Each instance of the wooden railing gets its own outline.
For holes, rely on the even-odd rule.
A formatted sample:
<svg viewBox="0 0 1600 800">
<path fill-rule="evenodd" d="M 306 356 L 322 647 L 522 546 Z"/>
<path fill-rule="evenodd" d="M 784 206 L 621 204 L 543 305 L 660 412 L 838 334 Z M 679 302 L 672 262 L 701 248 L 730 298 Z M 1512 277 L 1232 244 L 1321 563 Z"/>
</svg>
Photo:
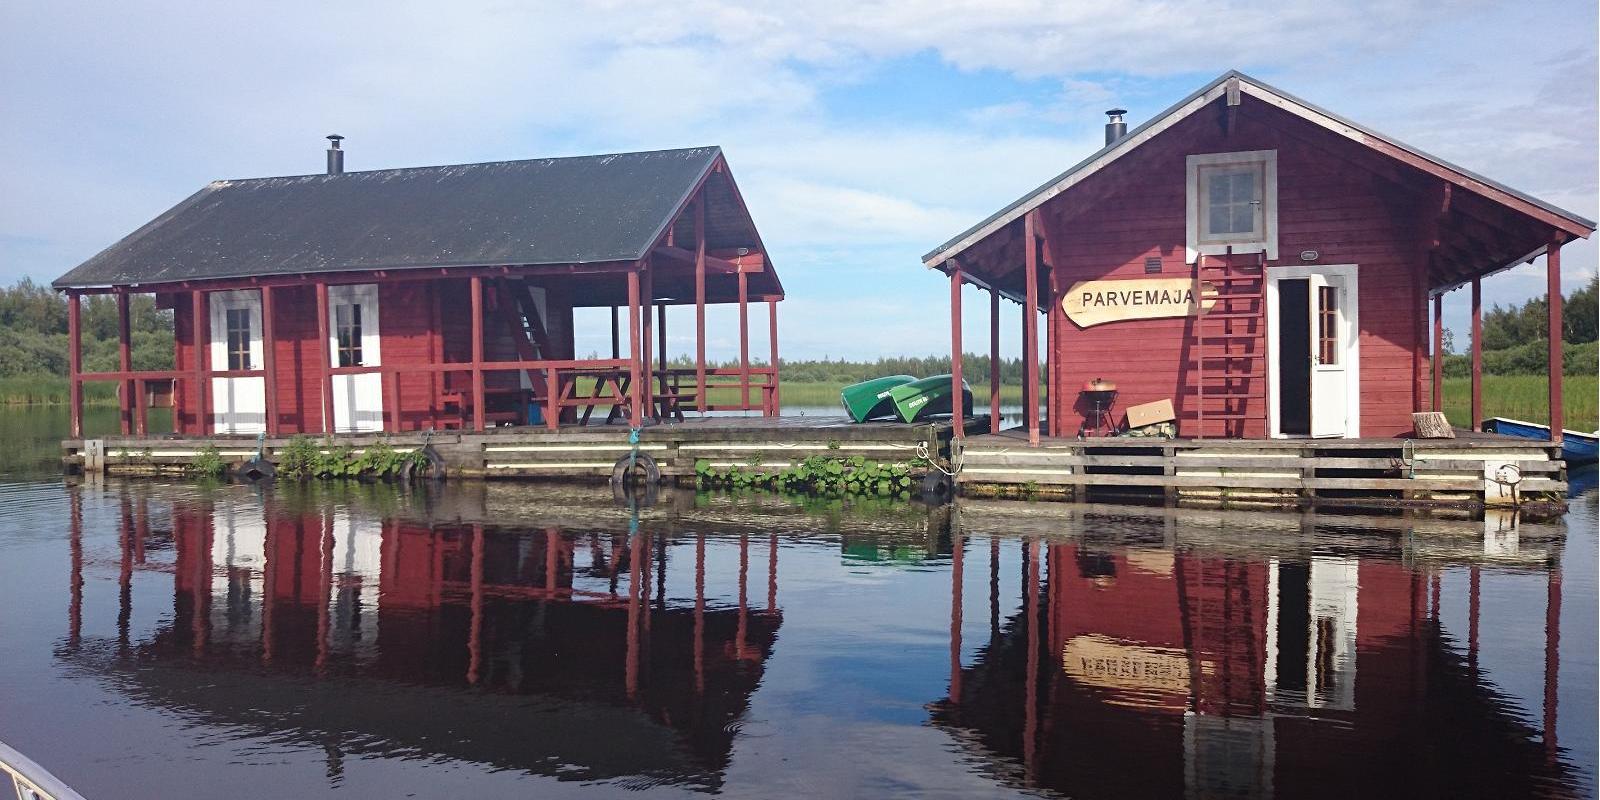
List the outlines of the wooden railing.
<svg viewBox="0 0 1600 800">
<path fill-rule="evenodd" d="M 587 424 L 596 409 L 608 407 L 607 421 L 625 414 L 633 399 L 631 365 L 628 359 L 590 359 L 396 364 L 328 368 L 326 376 L 378 374 L 383 382 L 384 430 L 400 431 L 403 417 L 399 383 L 402 375 L 442 375 L 451 373 L 471 376 L 469 388 L 442 391 L 431 405 L 438 406 L 447 396 L 460 400 L 462 424 L 482 431 L 488 423 L 487 397 L 504 391 L 485 386 L 485 375 L 518 371 L 541 376 L 543 384 L 526 393 L 527 401 L 540 405 L 545 426 L 555 431 L 565 410 L 573 410 L 579 424 Z M 698 397 L 696 370 L 690 367 L 653 370 L 647 397 L 641 398 L 646 416 L 682 419 L 684 411 L 760 411 L 766 416 L 777 416 L 780 406 L 778 370 L 766 365 L 743 370 L 736 367 L 707 369 L 706 398 Z M 83 384 L 90 382 L 116 382 L 132 388 L 132 398 L 120 397 L 123 434 L 146 435 L 150 407 L 175 407 L 179 386 L 189 393 L 198 385 L 199 397 L 205 398 L 207 378 L 266 377 L 266 370 L 135 370 L 76 374 L 72 379 L 71 391 L 80 398 Z M 322 390 L 326 420 L 331 427 L 331 386 Z M 733 402 L 709 403 L 711 392 L 736 394 Z M 190 410 L 205 419 L 205 401 Z M 277 434 L 276 420 L 268 420 L 267 433 Z M 72 435 L 81 437 L 81 423 Z"/>
</svg>

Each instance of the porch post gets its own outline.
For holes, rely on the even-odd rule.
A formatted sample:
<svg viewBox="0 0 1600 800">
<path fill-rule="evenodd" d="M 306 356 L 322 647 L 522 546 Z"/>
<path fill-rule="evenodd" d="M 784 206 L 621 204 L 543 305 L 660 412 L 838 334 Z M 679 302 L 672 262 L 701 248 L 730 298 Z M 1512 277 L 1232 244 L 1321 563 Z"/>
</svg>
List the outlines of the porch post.
<svg viewBox="0 0 1600 800">
<path fill-rule="evenodd" d="M 696 399 L 697 407 L 703 414 L 708 406 L 705 345 L 706 337 L 706 248 L 704 199 L 700 198 L 695 200 L 694 213 L 694 232 L 696 253 L 695 268 L 696 335 Z"/>
<path fill-rule="evenodd" d="M 203 436 L 210 432 L 209 413 L 209 403 L 210 387 L 207 375 L 209 371 L 208 334 L 209 321 L 206 295 L 201 289 L 191 291 L 191 329 L 194 354 L 194 392 L 197 434 Z"/>
<path fill-rule="evenodd" d="M 611 356 L 613 360 L 620 359 L 620 340 L 619 309 L 614 304 L 611 308 L 611 339 L 612 343 Z"/>
<path fill-rule="evenodd" d="M 630 410 L 630 425 L 635 428 L 642 428 L 642 404 L 640 336 L 641 316 L 640 306 L 641 284 L 639 269 L 635 268 L 627 274 L 627 287 L 629 306 Z"/>
<path fill-rule="evenodd" d="M 315 287 L 315 296 L 317 307 L 318 338 L 317 343 L 318 384 L 321 401 L 323 422 L 322 427 L 325 434 L 335 433 L 335 424 L 334 401 L 331 384 L 330 324 L 329 315 L 329 293 L 328 284 L 324 281 L 318 281 Z M 474 310 L 474 320 L 478 319 L 475 305 Z"/>
<path fill-rule="evenodd" d="M 1001 430 L 1000 365 L 999 330 L 1000 296 L 997 289 L 991 288 L 990 293 L 990 362 L 989 369 L 990 391 L 990 433 L 997 434 Z"/>
<path fill-rule="evenodd" d="M 642 316 L 642 342 L 640 355 L 644 378 L 642 385 L 647 413 L 652 418 L 659 418 L 659 411 L 655 401 L 654 375 L 655 371 L 652 355 L 653 272 L 648 258 L 642 262 L 642 279 L 640 304 Z"/>
<path fill-rule="evenodd" d="M 748 277 L 741 264 L 737 275 L 739 312 L 741 410 L 747 410 L 750 403 L 749 398 L 750 387 L 748 296 Z"/>
<path fill-rule="evenodd" d="M 657 303 L 655 311 L 656 319 L 657 356 L 656 361 L 657 371 L 666 370 L 668 359 L 666 303 Z M 666 390 L 666 378 L 664 374 L 661 379 L 661 388 L 664 394 Z"/>
<path fill-rule="evenodd" d="M 1471 373 L 1470 426 L 1473 431 L 1479 430 L 1483 420 L 1482 381 L 1482 309 L 1481 278 L 1474 276 L 1471 285 Z"/>
<path fill-rule="evenodd" d="M 118 289 L 116 293 L 118 312 L 119 360 L 119 370 L 125 373 L 132 371 L 131 348 L 131 327 L 129 298 L 126 289 Z M 120 381 L 121 389 L 119 403 L 119 411 L 122 435 L 129 435 L 133 428 L 134 388 L 132 380 Z"/>
<path fill-rule="evenodd" d="M 958 263 L 950 271 L 951 352 L 951 392 L 953 436 L 957 438 L 964 438 L 964 406 L 963 399 L 961 301 L 962 272 Z"/>
<path fill-rule="evenodd" d="M 1436 411 L 1443 411 L 1442 400 L 1443 333 L 1442 318 L 1442 304 L 1443 292 L 1434 295 L 1432 313 L 1431 380 L 1431 410 Z"/>
<path fill-rule="evenodd" d="M 1024 324 L 1024 415 L 1030 445 L 1038 445 L 1040 440 L 1038 402 L 1037 324 L 1038 308 L 1038 290 L 1037 281 L 1039 256 L 1038 247 L 1038 216 L 1036 210 L 1027 213 L 1024 218 L 1024 241 L 1026 286 Z"/>
<path fill-rule="evenodd" d="M 767 301 L 769 313 L 769 365 L 772 370 L 770 381 L 771 386 L 770 395 L 770 407 L 768 416 L 776 417 L 781 415 L 780 377 L 779 372 L 780 361 L 778 339 L 778 307 L 776 299 L 770 298 Z"/>
<path fill-rule="evenodd" d="M 473 421 L 474 429 L 481 432 L 486 428 L 485 392 L 482 366 L 484 355 L 483 282 L 480 276 L 474 275 L 469 278 L 470 287 L 472 376 L 473 406 Z"/>
<path fill-rule="evenodd" d="M 70 436 L 74 438 L 81 438 L 83 434 L 82 426 L 81 351 L 81 298 L 77 292 L 68 290 L 67 294 L 68 308 L 69 348 L 68 352 L 69 380 Z"/>
<path fill-rule="evenodd" d="M 1560 249 L 1563 240 L 1558 236 L 1552 239 L 1547 252 L 1546 263 L 1548 302 L 1548 390 L 1550 441 L 1554 444 L 1561 444 L 1563 436 L 1563 397 L 1562 393 L 1563 367 L 1562 335 L 1563 331 L 1563 297 L 1561 291 Z"/>
<path fill-rule="evenodd" d="M 273 287 L 269 284 L 261 286 L 262 304 L 263 359 L 265 398 L 265 433 L 270 436 L 278 436 L 279 426 L 277 410 L 275 336 L 275 308 Z"/>
</svg>

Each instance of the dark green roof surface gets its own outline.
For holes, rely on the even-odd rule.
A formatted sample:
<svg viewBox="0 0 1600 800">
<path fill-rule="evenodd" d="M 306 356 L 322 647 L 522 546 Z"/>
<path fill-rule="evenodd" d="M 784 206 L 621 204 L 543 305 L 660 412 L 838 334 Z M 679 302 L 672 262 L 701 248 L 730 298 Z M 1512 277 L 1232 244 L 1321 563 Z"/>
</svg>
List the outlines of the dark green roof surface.
<svg viewBox="0 0 1600 800">
<path fill-rule="evenodd" d="M 363 270 L 458 266 L 564 264 L 638 260 L 644 255 L 721 153 L 718 147 L 673 150 L 213 182 L 146 225 L 53 282 L 59 288 Z"/>
</svg>

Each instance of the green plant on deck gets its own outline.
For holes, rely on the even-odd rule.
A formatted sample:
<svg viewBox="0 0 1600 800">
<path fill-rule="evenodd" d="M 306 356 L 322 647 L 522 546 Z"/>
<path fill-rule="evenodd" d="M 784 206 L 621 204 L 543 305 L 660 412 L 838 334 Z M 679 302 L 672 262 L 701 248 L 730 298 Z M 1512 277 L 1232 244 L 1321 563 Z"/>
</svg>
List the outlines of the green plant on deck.
<svg viewBox="0 0 1600 800">
<path fill-rule="evenodd" d="M 318 463 L 322 456 L 321 450 L 311 437 L 300 435 L 292 438 L 287 446 L 277 451 L 276 471 L 278 476 L 295 480 L 305 480 L 315 476 Z"/>
<path fill-rule="evenodd" d="M 867 460 L 860 455 L 844 458 L 835 456 L 815 455 L 793 463 L 786 469 L 773 472 L 763 472 L 734 465 L 724 468 L 713 467 L 707 460 L 698 460 L 695 465 L 697 485 L 702 488 L 726 488 L 736 490 L 761 489 L 826 497 L 865 496 L 908 498 L 914 484 L 910 464 L 885 464 Z"/>
<path fill-rule="evenodd" d="M 207 445 L 198 451 L 187 467 L 188 474 L 204 478 L 215 478 L 223 475 L 227 465 L 220 452 L 214 445 Z"/>
<path fill-rule="evenodd" d="M 335 445 L 331 440 L 319 444 L 309 436 L 296 436 L 283 448 L 278 451 L 277 471 L 280 476 L 295 480 L 374 477 L 384 479 L 398 478 L 408 466 L 421 467 L 426 465 L 427 460 L 421 449 L 402 452 L 395 449 L 389 442 L 380 440 L 359 451 L 347 444 Z"/>
</svg>

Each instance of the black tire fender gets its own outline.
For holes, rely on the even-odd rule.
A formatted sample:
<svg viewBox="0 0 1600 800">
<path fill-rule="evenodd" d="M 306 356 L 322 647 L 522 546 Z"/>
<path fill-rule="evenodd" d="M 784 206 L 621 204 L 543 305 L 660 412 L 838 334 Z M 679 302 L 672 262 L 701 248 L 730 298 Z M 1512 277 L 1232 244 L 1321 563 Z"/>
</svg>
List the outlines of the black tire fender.
<svg viewBox="0 0 1600 800">
<path fill-rule="evenodd" d="M 940 504 L 946 503 L 953 499 L 955 492 L 955 486 L 952 477 L 940 471 L 930 471 L 923 477 L 921 485 L 921 497 L 926 502 Z"/>
<path fill-rule="evenodd" d="M 610 481 L 613 487 L 630 486 L 641 481 L 648 486 L 655 486 L 660 483 L 661 475 L 659 467 L 652 457 L 643 453 L 620 457 L 614 465 Z"/>
</svg>

